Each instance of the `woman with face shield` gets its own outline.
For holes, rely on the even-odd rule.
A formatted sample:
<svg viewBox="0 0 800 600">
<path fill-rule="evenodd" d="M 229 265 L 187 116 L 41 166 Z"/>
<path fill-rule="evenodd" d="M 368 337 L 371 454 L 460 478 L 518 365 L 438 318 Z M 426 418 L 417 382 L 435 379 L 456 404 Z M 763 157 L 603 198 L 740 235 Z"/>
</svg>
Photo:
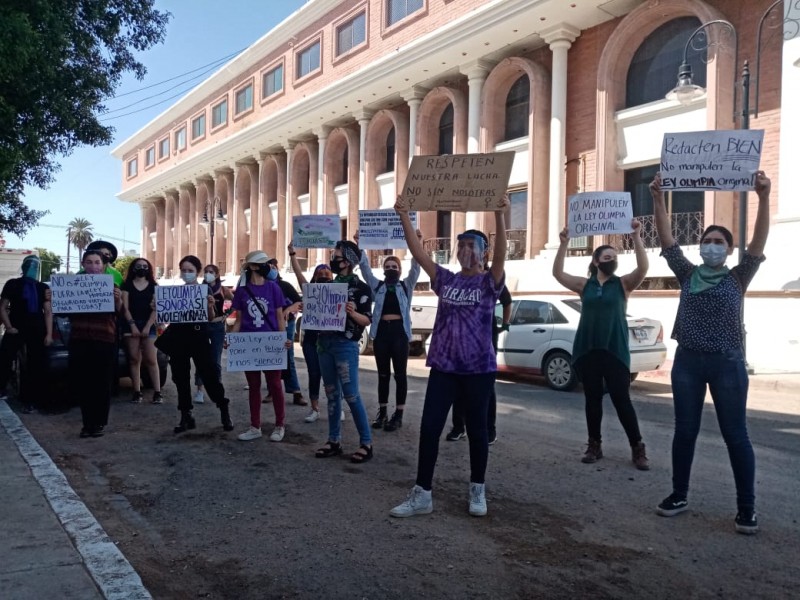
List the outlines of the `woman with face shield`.
<svg viewBox="0 0 800 600">
<path fill-rule="evenodd" d="M 765 257 L 763 253 L 769 230 L 769 199 L 771 183 L 763 171 L 757 171 L 754 177 L 754 188 L 758 198 L 758 207 L 753 236 L 739 264 L 730 269 L 724 263 L 733 250 L 733 236 L 729 230 L 719 225 L 709 225 L 700 237 L 700 255 L 704 264 L 696 266 L 687 259 L 672 234 L 670 217 L 666 210 L 659 173 L 649 187 L 654 203 L 655 223 L 662 247 L 662 254 L 681 285 L 680 300 L 672 336 L 678 344 L 671 372 L 675 418 L 675 428 L 672 446 L 673 492 L 656 507 L 658 515 L 670 517 L 686 510 L 691 467 L 707 388 L 711 393 L 722 435 L 726 444 L 735 480 L 738 512 L 735 518 L 735 531 L 753 535 L 758 529 L 755 507 L 755 457 L 747 431 L 746 406 L 749 381 L 743 351 L 742 298 Z"/>
<path fill-rule="evenodd" d="M 641 236 L 641 224 L 634 218 L 632 235 L 637 265 L 633 271 L 623 276 L 616 276 L 617 254 L 613 247 L 606 245 L 599 246 L 593 252 L 588 278 L 571 275 L 564 272 L 564 263 L 569 239 L 566 227 L 560 234 L 560 246 L 553 264 L 553 276 L 560 284 L 581 296 L 581 315 L 574 341 L 572 357 L 574 366 L 581 378 L 585 397 L 585 409 L 589 440 L 581 462 L 591 464 L 602 458 L 601 431 L 603 396 L 607 389 L 632 450 L 632 461 L 637 469 L 648 470 L 649 465 L 639 428 L 636 413 L 630 398 L 630 355 L 626 314 L 627 298 L 641 283 L 646 275 L 649 264 Z"/>
<path fill-rule="evenodd" d="M 505 196 L 494 206 L 496 240 L 491 266 L 487 271 L 483 268 L 489 258 L 488 237 L 482 231 L 468 230 L 458 236 L 458 261 L 462 269 L 454 273 L 435 263 L 424 249 L 412 226 L 406 201 L 400 196 L 394 206 L 400 218 L 409 250 L 414 258 L 430 277 L 432 290 L 437 294 L 439 301 L 427 362 L 430 370 L 421 423 L 418 464 L 416 482 L 405 501 L 391 510 L 390 516 L 406 517 L 433 512 L 432 483 L 440 437 L 453 401 L 457 398 L 463 403 L 470 453 L 469 515 L 486 516 L 485 477 L 488 459 L 488 408 L 496 374 L 496 359 L 492 341 L 492 326 L 495 306 L 505 282 L 506 230 L 503 213 L 509 201 Z"/>
</svg>

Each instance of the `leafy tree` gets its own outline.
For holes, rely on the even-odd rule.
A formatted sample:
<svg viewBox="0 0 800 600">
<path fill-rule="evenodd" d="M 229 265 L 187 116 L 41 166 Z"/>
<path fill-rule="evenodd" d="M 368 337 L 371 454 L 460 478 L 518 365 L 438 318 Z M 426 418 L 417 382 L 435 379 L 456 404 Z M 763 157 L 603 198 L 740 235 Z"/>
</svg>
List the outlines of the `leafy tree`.
<svg viewBox="0 0 800 600">
<path fill-rule="evenodd" d="M 51 273 L 60 270 L 62 262 L 60 256 L 43 248 L 34 248 L 38 251 L 41 262 L 41 281 L 45 282 L 50 281 Z"/>
<path fill-rule="evenodd" d="M 117 258 L 117 260 L 113 263 L 113 267 L 117 269 L 125 278 L 127 274 L 127 271 L 131 264 L 137 257 L 131 256 L 122 255 Z"/>
<path fill-rule="evenodd" d="M 103 102 L 112 96 L 126 71 L 142 79 L 147 69 L 134 58 L 134 51 L 142 52 L 163 40 L 170 13 L 154 10 L 154 0 L 6 0 L 0 3 L 0 231 L 8 231 L 21 236 L 46 213 L 27 208 L 21 198 L 25 187 L 32 184 L 45 189 L 52 181 L 59 167 L 55 160 L 57 155 L 68 155 L 79 145 L 104 145 L 112 142 L 113 128 L 100 123 L 99 118 L 106 110 Z"/>
<path fill-rule="evenodd" d="M 69 240 L 77 249 L 80 257 L 83 253 L 84 249 L 93 241 L 94 236 L 92 224 L 87 220 L 83 218 L 76 218 L 68 223 L 68 232 Z"/>
</svg>

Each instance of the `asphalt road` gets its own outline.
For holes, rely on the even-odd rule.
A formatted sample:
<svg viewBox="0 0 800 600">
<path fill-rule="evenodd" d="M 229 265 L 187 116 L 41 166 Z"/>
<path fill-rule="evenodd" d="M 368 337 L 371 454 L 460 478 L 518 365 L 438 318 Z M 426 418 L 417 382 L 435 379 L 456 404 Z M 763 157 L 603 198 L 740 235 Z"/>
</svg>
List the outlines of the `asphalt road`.
<svg viewBox="0 0 800 600">
<path fill-rule="evenodd" d="M 248 412 L 242 374 L 224 375 L 237 430 L 223 434 L 215 407 L 207 402 L 195 410 L 198 429 L 176 437 L 171 431 L 178 418 L 174 386 L 167 384 L 164 405 L 129 405 L 127 388 L 114 403 L 106 437 L 79 440 L 79 410 L 56 416 L 24 415 L 23 420 L 140 575 L 154 598 L 643 598 L 787 598 L 796 595 L 797 514 L 800 417 L 796 396 L 760 392 L 751 398 L 750 431 L 756 449 L 758 510 L 762 532 L 751 537 L 734 533 L 735 498 L 732 474 L 711 405 L 707 405 L 693 473 L 689 512 L 670 519 L 655 516 L 654 506 L 670 492 L 671 399 L 668 385 L 650 381 L 634 383 L 635 403 L 652 468 L 648 473 L 634 470 L 622 429 L 608 400 L 603 428 L 605 458 L 593 466 L 579 462 L 586 439 L 582 394 L 552 392 L 540 383 L 501 381 L 497 384 L 499 441 L 491 449 L 487 479 L 488 517 L 480 519 L 467 515 L 468 443 L 442 441 L 434 485 L 434 514 L 402 520 L 389 518 L 388 509 L 403 500 L 414 481 L 419 420 L 426 381 L 412 376 L 405 425 L 398 433 L 376 432 L 374 461 L 355 466 L 344 458 L 316 460 L 312 451 L 326 440 L 327 422 L 302 423 L 306 408 L 287 406 L 288 433 L 283 443 L 237 441 L 235 435 L 246 428 Z M 374 359 L 362 357 L 361 389 L 371 418 L 377 405 Z M 345 451 L 352 452 L 358 444 L 351 418 L 344 425 Z M 273 420 L 272 405 L 263 405 L 264 429 L 268 435 Z M 413 361 L 412 374 L 425 375 L 419 359 Z"/>
</svg>

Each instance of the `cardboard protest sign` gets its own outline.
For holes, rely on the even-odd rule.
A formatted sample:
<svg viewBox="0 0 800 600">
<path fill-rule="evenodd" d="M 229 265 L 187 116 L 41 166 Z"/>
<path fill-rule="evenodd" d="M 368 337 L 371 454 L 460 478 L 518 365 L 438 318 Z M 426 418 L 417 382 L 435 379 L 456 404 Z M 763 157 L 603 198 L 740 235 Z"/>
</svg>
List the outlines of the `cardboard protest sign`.
<svg viewBox="0 0 800 600">
<path fill-rule="evenodd" d="M 664 135 L 661 156 L 661 190 L 682 191 L 746 191 L 754 189 L 755 174 L 759 167 L 763 144 L 764 130 L 723 130 L 682 133 L 668 133 Z"/>
<path fill-rule="evenodd" d="M 303 215 L 301 216 L 293 216 L 293 234 L 292 243 L 295 248 L 334 248 L 337 241 L 341 239 L 341 230 L 340 217 L 336 215 Z"/>
<path fill-rule="evenodd" d="M 228 348 L 227 353 L 227 372 L 250 371 L 281 370 L 286 369 L 287 361 L 287 351 L 285 344 L 287 338 L 285 332 L 260 332 L 242 333 L 227 333 Z"/>
<path fill-rule="evenodd" d="M 572 195 L 568 200 L 568 233 L 571 238 L 593 235 L 618 234 L 630 233 L 632 230 L 631 223 L 633 216 L 631 195 L 627 192 L 589 192 Z"/>
<path fill-rule="evenodd" d="M 115 312 L 113 275 L 103 274 L 76 274 L 64 275 L 52 274 L 50 281 L 53 314 L 69 314 Z"/>
<path fill-rule="evenodd" d="M 303 306 L 302 327 L 307 330 L 324 331 L 344 331 L 346 320 L 346 306 L 348 299 L 348 285 L 344 283 L 309 283 L 303 285 Z"/>
<path fill-rule="evenodd" d="M 359 247 L 363 249 L 407 249 L 404 233 L 399 217 L 394 209 L 384 209 L 380 210 L 371 210 L 359 211 L 359 223 L 358 227 L 359 241 Z M 413 228 L 417 230 L 417 212 L 410 212 L 409 214 Z"/>
<path fill-rule="evenodd" d="M 408 204 L 409 210 L 426 211 L 493 211 L 499 209 L 497 205 L 506 193 L 515 155 L 511 151 L 485 154 L 414 156 L 402 189 L 402 197 Z"/>
<path fill-rule="evenodd" d="M 159 285 L 155 287 L 155 298 L 157 317 L 157 323 L 183 323 L 208 322 L 208 286 L 204 284 L 199 285 Z"/>
</svg>

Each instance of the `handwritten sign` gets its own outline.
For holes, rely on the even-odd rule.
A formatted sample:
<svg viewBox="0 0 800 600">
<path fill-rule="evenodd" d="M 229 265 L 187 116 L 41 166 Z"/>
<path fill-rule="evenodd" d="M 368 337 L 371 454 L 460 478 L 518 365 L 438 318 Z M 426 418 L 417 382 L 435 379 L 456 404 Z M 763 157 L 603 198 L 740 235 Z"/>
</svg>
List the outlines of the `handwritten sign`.
<svg viewBox="0 0 800 600">
<path fill-rule="evenodd" d="M 157 323 L 185 323 L 208 322 L 208 286 L 204 284 L 199 285 L 159 285 L 155 287 L 155 296 L 157 319 Z"/>
<path fill-rule="evenodd" d="M 358 227 L 359 241 L 359 247 L 363 249 L 394 249 L 398 248 L 407 249 L 404 233 L 399 217 L 394 209 L 385 209 L 381 210 L 371 210 L 359 211 L 359 223 Z M 417 212 L 409 212 L 413 229 L 417 230 Z"/>
<path fill-rule="evenodd" d="M 104 274 L 77 274 L 63 275 L 51 274 L 50 285 L 52 297 L 52 313 L 57 314 L 100 313 L 115 312 L 113 276 Z"/>
<path fill-rule="evenodd" d="M 570 237 L 579 237 L 593 235 L 616 234 L 628 233 L 632 231 L 631 222 L 633 217 L 631 195 L 627 192 L 590 192 L 576 194 L 568 198 L 568 232 Z"/>
<path fill-rule="evenodd" d="M 515 152 L 499 152 L 499 153 L 432 156 L 414 156 L 402 189 L 402 195 L 411 210 L 426 211 L 494 211 L 507 190 Z"/>
<path fill-rule="evenodd" d="M 340 217 L 336 215 L 303 215 L 301 216 L 293 216 L 293 237 L 292 242 L 295 248 L 333 248 L 337 241 L 341 239 L 341 230 Z"/>
<path fill-rule="evenodd" d="M 348 299 L 348 285 L 344 283 L 310 283 L 303 285 L 303 314 L 302 327 L 307 330 L 322 331 L 344 331 L 346 320 L 346 306 Z"/>
<path fill-rule="evenodd" d="M 261 332 L 243 333 L 227 333 L 228 348 L 227 353 L 227 372 L 252 371 L 283 370 L 287 365 L 287 350 L 285 345 L 287 338 L 285 332 Z"/>
<path fill-rule="evenodd" d="M 746 191 L 754 189 L 755 174 L 759 167 L 763 144 L 764 130 L 724 130 L 681 133 L 665 133 L 661 153 L 661 186 L 662 190 L 685 191 Z"/>
</svg>

